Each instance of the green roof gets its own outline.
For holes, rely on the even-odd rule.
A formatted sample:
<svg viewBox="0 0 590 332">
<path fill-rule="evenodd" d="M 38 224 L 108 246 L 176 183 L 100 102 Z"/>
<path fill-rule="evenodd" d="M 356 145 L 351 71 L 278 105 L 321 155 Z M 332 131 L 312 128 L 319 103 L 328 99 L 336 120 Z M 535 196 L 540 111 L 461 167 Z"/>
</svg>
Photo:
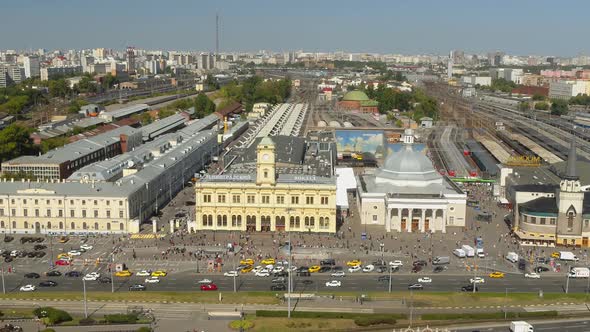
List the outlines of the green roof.
<svg viewBox="0 0 590 332">
<path fill-rule="evenodd" d="M 269 137 L 267 136 L 263 138 L 262 139 L 259 143 L 259 145 L 274 145 L 274 143 L 272 139 Z"/>
<path fill-rule="evenodd" d="M 343 97 L 342 101 L 368 101 L 369 99 L 367 95 L 363 92 L 358 90 L 354 90 L 354 91 L 347 92 Z"/>
<path fill-rule="evenodd" d="M 378 106 L 378 102 L 374 100 L 364 100 L 360 102 L 361 106 L 365 107 L 369 107 L 373 106 L 376 107 Z"/>
</svg>

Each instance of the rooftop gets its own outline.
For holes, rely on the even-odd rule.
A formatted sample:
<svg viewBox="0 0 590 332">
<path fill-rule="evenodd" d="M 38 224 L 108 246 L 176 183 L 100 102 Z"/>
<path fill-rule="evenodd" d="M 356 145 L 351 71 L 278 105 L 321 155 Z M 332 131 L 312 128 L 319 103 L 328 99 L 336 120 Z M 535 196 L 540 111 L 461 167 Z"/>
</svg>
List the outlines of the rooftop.
<svg viewBox="0 0 590 332">
<path fill-rule="evenodd" d="M 348 91 L 343 97 L 342 100 L 345 101 L 369 101 L 369 97 L 363 92 L 359 90 Z"/>
</svg>

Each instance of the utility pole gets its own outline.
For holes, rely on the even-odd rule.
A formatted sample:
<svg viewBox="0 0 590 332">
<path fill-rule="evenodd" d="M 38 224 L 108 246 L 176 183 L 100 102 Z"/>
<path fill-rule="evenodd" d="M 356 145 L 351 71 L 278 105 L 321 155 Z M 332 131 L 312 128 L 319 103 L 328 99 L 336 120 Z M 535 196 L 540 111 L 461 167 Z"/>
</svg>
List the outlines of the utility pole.
<svg viewBox="0 0 590 332">
<path fill-rule="evenodd" d="M 291 268 L 292 266 L 292 247 L 290 226 L 290 214 L 293 210 L 292 208 L 288 208 L 286 209 L 288 220 L 285 222 L 289 222 L 288 239 L 288 254 L 289 258 L 288 271 L 288 319 L 292 318 L 291 317 L 291 303 L 292 281 L 292 272 L 293 272 Z"/>
<path fill-rule="evenodd" d="M 567 273 L 566 286 L 565 293 L 568 294 L 569 288 L 569 281 L 570 277 L 569 272 Z"/>
<path fill-rule="evenodd" d="M 393 268 L 392 266 L 388 266 L 389 272 L 389 283 L 388 288 L 390 294 L 392 290 L 392 268 Z"/>
<path fill-rule="evenodd" d="M 87 303 L 86 289 L 85 282 L 84 278 L 82 278 L 83 283 L 83 287 L 84 303 L 84 310 L 85 318 L 88 318 Z"/>
<path fill-rule="evenodd" d="M 506 312 L 507 298 L 508 288 L 505 288 L 505 294 L 504 309 L 505 316 L 504 318 L 506 321 L 507 317 L 507 310 Z"/>
<path fill-rule="evenodd" d="M 237 273 L 235 264 L 236 256 L 235 249 L 234 249 L 233 266 L 233 272 L 234 270 L 233 278 L 233 288 L 235 294 L 237 292 L 236 283 L 236 279 Z"/>
<path fill-rule="evenodd" d="M 115 251 L 113 251 L 111 257 L 112 259 L 110 271 L 111 273 L 111 280 L 112 292 L 113 294 L 115 290 L 114 285 L 114 278 L 113 274 L 115 257 Z"/>
<path fill-rule="evenodd" d="M 4 275 L 4 264 L 2 264 L 1 269 L 2 286 L 3 294 L 6 294 L 5 284 Z"/>
</svg>

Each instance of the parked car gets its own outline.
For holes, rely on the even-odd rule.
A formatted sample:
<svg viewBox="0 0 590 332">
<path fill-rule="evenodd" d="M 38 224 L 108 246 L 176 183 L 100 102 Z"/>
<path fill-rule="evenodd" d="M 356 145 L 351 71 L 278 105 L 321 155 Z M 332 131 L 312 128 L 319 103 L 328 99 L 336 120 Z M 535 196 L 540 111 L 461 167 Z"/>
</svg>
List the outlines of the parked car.
<svg viewBox="0 0 590 332">
<path fill-rule="evenodd" d="M 214 284 L 209 284 L 205 285 L 201 285 L 200 287 L 201 291 L 213 291 L 218 290 L 218 287 Z"/>
<path fill-rule="evenodd" d="M 427 266 L 427 262 L 424 260 L 417 260 L 413 262 L 413 266 L 415 266 L 419 265 L 423 267 Z"/>
<path fill-rule="evenodd" d="M 416 284 L 412 284 L 408 285 L 408 289 L 411 290 L 421 290 L 423 289 L 423 285 L 418 283 L 414 283 Z"/>
<path fill-rule="evenodd" d="M 107 284 L 108 282 L 108 284 L 112 283 L 112 281 L 110 277 L 104 276 L 102 276 L 98 278 L 97 281 L 102 284 Z"/>
<path fill-rule="evenodd" d="M 326 282 L 326 287 L 340 287 L 342 285 L 341 281 L 337 280 L 334 280 Z"/>
<path fill-rule="evenodd" d="M 70 264 L 69 260 L 60 259 L 55 262 L 55 265 L 62 266 L 66 266 L 70 265 Z"/>
<path fill-rule="evenodd" d="M 413 273 L 417 273 L 421 271 L 422 270 L 422 266 L 420 265 L 417 265 L 413 266 L 413 267 L 411 271 Z"/>
<path fill-rule="evenodd" d="M 271 291 L 283 291 L 287 289 L 286 285 L 284 284 L 272 284 L 270 288 Z"/>
<path fill-rule="evenodd" d="M 40 284 L 38 285 L 41 287 L 54 287 L 58 285 L 58 283 L 54 281 L 48 280 L 38 283 Z"/>
<path fill-rule="evenodd" d="M 320 261 L 320 265 L 329 265 L 331 266 L 336 265 L 335 259 L 325 259 Z"/>
<path fill-rule="evenodd" d="M 535 268 L 535 270 L 538 274 L 539 273 L 550 271 L 550 268 L 543 266 L 539 266 Z"/>
<path fill-rule="evenodd" d="M 367 265 L 362 269 L 362 272 L 368 273 L 373 271 L 375 268 L 375 266 L 371 264 Z"/>
<path fill-rule="evenodd" d="M 52 270 L 45 273 L 45 275 L 49 277 L 57 277 L 62 275 L 62 273 L 60 271 L 56 270 Z"/>
<path fill-rule="evenodd" d="M 473 292 L 474 288 L 475 287 L 471 284 L 461 287 L 461 291 L 466 292 Z M 479 290 L 477 286 L 475 288 L 476 293 L 477 292 L 479 291 Z"/>
<path fill-rule="evenodd" d="M 130 286 L 129 287 L 129 291 L 144 291 L 146 290 L 146 286 L 141 284 L 135 284 Z"/>
<path fill-rule="evenodd" d="M 527 273 L 525 274 L 525 278 L 540 279 L 540 274 L 533 272 L 531 273 Z"/>
<path fill-rule="evenodd" d="M 348 269 L 349 272 L 352 273 L 360 271 L 362 271 L 362 269 L 361 265 L 355 265 L 357 266 L 353 266 Z"/>
<path fill-rule="evenodd" d="M 445 270 L 446 268 L 446 266 L 436 266 L 433 271 L 435 273 L 439 273 Z"/>
<path fill-rule="evenodd" d="M 65 275 L 67 277 L 81 277 L 82 275 L 82 273 L 78 271 L 73 270 L 73 271 L 66 272 Z"/>
<path fill-rule="evenodd" d="M 32 273 L 28 273 L 24 275 L 26 279 L 27 278 L 31 278 L 35 279 L 40 278 L 40 275 L 38 273 L 30 272 Z"/>
<path fill-rule="evenodd" d="M 48 247 L 45 245 L 38 244 L 34 246 L 34 250 L 36 250 L 36 251 L 45 249 Z"/>
<path fill-rule="evenodd" d="M 12 241 L 13 239 L 14 241 L 14 237 L 10 236 L 5 236 L 3 240 L 3 241 L 7 243 Z"/>
</svg>

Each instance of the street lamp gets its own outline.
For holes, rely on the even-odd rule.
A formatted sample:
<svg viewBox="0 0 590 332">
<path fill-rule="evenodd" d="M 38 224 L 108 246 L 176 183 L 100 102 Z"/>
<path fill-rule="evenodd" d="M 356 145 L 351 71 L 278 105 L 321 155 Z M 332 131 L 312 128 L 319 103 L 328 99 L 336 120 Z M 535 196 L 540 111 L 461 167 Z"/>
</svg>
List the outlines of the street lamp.
<svg viewBox="0 0 590 332">
<path fill-rule="evenodd" d="M 85 318 L 88 318 L 87 303 L 86 289 L 85 280 L 86 279 L 82 278 L 83 283 L 83 287 L 84 303 L 84 308 Z"/>
<path fill-rule="evenodd" d="M 291 234 L 290 213 L 295 210 L 292 208 L 288 208 L 286 209 L 288 220 L 289 218 L 288 240 L 288 254 L 289 258 L 288 271 L 288 319 L 292 318 L 291 317 L 291 303 L 292 281 L 292 257 L 291 253 L 292 251 Z"/>
</svg>

